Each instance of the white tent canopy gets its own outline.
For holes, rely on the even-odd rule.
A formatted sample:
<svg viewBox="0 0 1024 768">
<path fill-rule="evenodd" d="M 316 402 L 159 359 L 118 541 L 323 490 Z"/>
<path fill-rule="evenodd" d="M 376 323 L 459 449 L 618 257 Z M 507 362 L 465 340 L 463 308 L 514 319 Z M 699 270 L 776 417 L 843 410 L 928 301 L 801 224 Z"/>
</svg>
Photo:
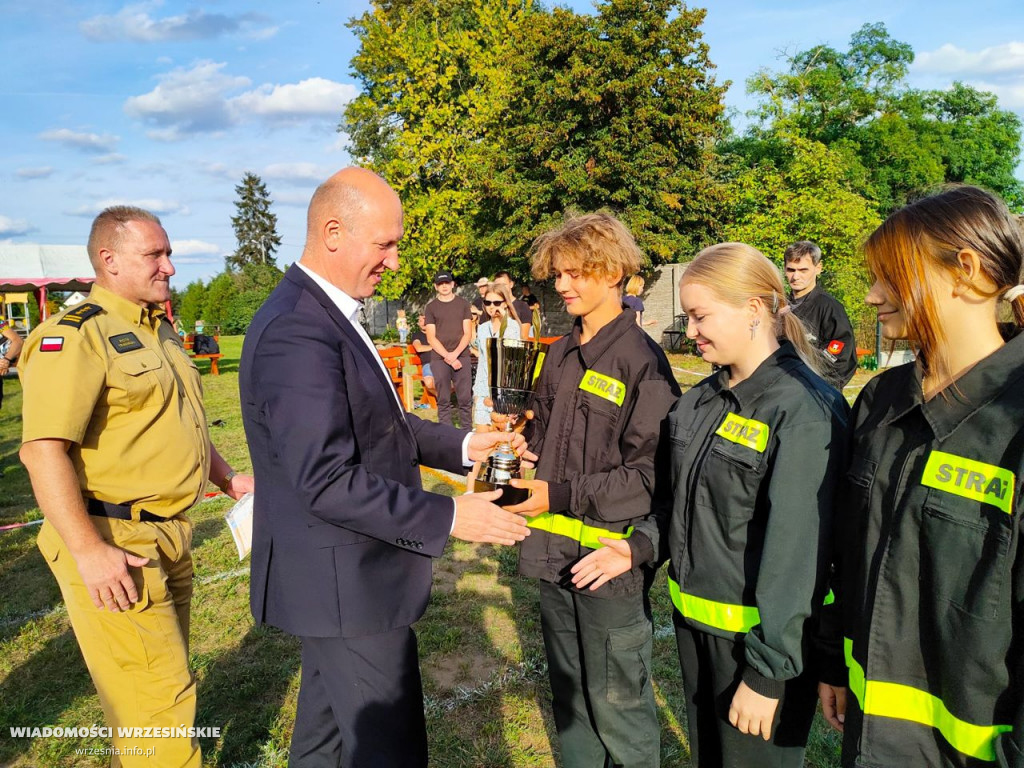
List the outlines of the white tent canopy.
<svg viewBox="0 0 1024 768">
<path fill-rule="evenodd" d="M 88 291 L 95 277 L 85 246 L 72 245 L 9 244 L 0 243 L 0 292 L 23 290 L 27 288 L 43 288 L 61 291 Z"/>
</svg>

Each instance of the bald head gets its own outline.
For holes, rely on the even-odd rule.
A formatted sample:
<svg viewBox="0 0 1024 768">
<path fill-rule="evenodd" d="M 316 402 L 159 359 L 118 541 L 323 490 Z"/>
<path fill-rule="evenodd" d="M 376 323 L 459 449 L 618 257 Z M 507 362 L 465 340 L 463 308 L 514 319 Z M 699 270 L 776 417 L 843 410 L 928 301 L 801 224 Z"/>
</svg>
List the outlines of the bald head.
<svg viewBox="0 0 1024 768">
<path fill-rule="evenodd" d="M 364 168 L 350 167 L 341 170 L 318 187 L 310 202 L 307 218 L 307 238 L 301 263 L 353 297 L 359 299 L 372 295 L 384 271 L 398 269 L 397 245 L 402 235 L 402 211 L 400 198 L 380 176 Z"/>
<path fill-rule="evenodd" d="M 349 167 L 339 171 L 318 187 L 312 196 L 307 215 L 307 248 L 321 237 L 324 224 L 333 219 L 338 220 L 347 230 L 352 231 L 359 227 L 369 207 L 378 203 L 397 201 L 397 195 L 381 177 L 369 170 L 357 167 Z"/>
</svg>

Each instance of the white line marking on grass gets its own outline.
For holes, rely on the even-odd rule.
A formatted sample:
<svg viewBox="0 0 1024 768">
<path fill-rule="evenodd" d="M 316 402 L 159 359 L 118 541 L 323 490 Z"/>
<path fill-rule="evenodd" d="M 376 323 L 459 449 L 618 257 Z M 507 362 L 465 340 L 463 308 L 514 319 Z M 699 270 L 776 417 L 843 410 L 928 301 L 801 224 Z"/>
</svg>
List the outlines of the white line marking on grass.
<svg viewBox="0 0 1024 768">
<path fill-rule="evenodd" d="M 424 707 L 426 715 L 438 715 L 450 712 L 459 707 L 482 699 L 495 689 L 500 689 L 512 684 L 540 680 L 546 673 L 546 664 L 542 661 L 533 662 L 525 661 L 514 665 L 495 675 L 489 680 L 474 688 L 457 687 L 450 695 L 441 697 L 424 696 Z"/>
</svg>

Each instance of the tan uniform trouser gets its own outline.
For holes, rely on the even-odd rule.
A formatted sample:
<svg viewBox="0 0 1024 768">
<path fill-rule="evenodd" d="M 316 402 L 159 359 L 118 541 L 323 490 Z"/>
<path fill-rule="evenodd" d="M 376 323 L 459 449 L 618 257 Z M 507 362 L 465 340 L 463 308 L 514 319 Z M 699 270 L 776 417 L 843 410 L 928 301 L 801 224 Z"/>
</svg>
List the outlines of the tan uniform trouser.
<svg viewBox="0 0 1024 768">
<path fill-rule="evenodd" d="M 198 739 L 185 737 L 150 738 L 120 735 L 118 728 L 190 728 L 195 725 L 196 683 L 188 663 L 189 616 L 193 574 L 191 547 L 192 523 L 181 516 L 161 523 L 144 523 L 96 517 L 89 518 L 106 541 L 151 561 L 143 568 L 129 568 L 141 598 L 129 611 L 116 613 L 95 608 L 69 551 L 50 523 L 43 524 L 37 543 L 58 582 L 77 639 L 104 711 L 107 725 L 113 729 L 111 766 L 130 768 L 200 768 L 201 760 Z"/>
</svg>

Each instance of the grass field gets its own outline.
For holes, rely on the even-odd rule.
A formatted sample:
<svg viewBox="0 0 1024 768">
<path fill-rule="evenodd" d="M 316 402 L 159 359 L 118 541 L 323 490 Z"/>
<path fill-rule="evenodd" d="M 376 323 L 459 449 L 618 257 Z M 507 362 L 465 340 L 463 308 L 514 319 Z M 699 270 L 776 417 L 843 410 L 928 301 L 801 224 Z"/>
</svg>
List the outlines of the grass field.
<svg viewBox="0 0 1024 768">
<path fill-rule="evenodd" d="M 427 614 L 417 627 L 420 642 L 432 765 L 441 768 L 545 768 L 559 765 L 539 623 L 536 583 L 515 575 L 515 550 L 454 542 L 435 566 L 435 589 Z M 294 718 L 299 677 L 299 643 L 274 629 L 254 627 L 248 609 L 248 561 L 240 563 L 222 516 L 231 503 L 222 496 L 193 509 L 196 586 L 192 606 L 191 658 L 198 677 L 198 725 L 222 728 L 220 739 L 202 741 L 205 766 L 284 766 Z M 9 726 L 85 727 L 102 723 L 102 713 L 76 644 L 56 584 L 35 547 L 37 525 L 0 533 L 0 766 L 105 766 L 106 758 L 75 756 L 75 749 L 105 746 L 101 739 L 12 739 Z M 662 726 L 662 766 L 673 768 L 691 765 L 684 729 L 685 715 L 664 571 L 652 592 L 655 617 L 655 687 Z M 214 443 L 234 468 L 250 468 L 237 399 L 237 370 L 242 338 L 222 338 L 221 376 L 204 375 L 208 423 Z M 0 526 L 40 519 L 26 474 L 19 461 L 21 391 L 17 381 L 8 379 L 0 421 Z M 837 767 L 839 739 L 818 719 L 812 733 L 806 764 L 820 768 Z M 710 370 L 698 357 L 669 356 L 682 387 L 691 386 Z M 440 474 L 424 471 L 424 486 L 450 496 L 456 491 Z M 854 395 L 870 374 L 859 373 L 848 393 Z"/>
</svg>

